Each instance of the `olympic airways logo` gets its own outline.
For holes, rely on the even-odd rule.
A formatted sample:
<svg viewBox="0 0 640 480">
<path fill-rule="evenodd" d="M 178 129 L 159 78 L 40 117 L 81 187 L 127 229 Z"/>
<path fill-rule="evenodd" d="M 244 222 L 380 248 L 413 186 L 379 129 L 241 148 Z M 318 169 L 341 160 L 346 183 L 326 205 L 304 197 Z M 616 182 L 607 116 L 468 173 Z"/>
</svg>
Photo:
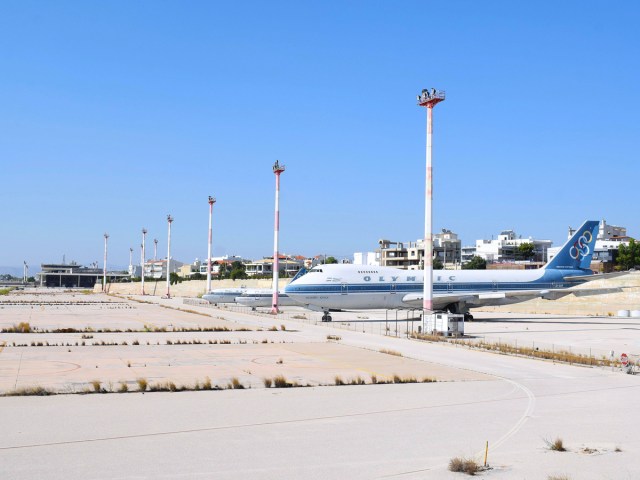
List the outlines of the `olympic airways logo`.
<svg viewBox="0 0 640 480">
<path fill-rule="evenodd" d="M 586 230 L 577 240 L 571 248 L 570 247 L 569 253 L 570 257 L 577 260 L 586 256 L 590 253 L 590 249 L 588 245 L 592 240 L 592 233 Z"/>
</svg>

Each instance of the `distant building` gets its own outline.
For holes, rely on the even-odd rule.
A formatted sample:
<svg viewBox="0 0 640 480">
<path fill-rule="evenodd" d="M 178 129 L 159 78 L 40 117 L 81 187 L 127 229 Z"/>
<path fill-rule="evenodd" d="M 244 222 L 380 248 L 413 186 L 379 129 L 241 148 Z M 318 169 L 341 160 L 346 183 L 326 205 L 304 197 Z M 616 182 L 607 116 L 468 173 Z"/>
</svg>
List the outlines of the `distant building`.
<svg viewBox="0 0 640 480">
<path fill-rule="evenodd" d="M 519 236 L 512 230 L 505 230 L 500 233 L 497 239 L 486 240 L 482 239 L 476 240 L 476 250 L 475 255 L 479 256 L 489 263 L 512 263 L 521 262 L 525 260 L 520 258 L 518 251 L 520 245 L 531 242 L 534 246 L 534 253 L 533 262 L 545 262 L 548 250 L 552 246 L 552 241 L 548 240 L 541 240 Z"/>
<path fill-rule="evenodd" d="M 355 252 L 353 258 L 353 265 L 380 266 L 380 252 Z"/>
<path fill-rule="evenodd" d="M 167 272 L 166 274 L 167 265 L 166 258 L 161 260 L 148 260 L 145 264 L 144 273 L 145 271 L 145 278 L 151 278 L 156 279 L 167 278 Z M 186 263 L 175 260 L 172 258 L 170 263 L 171 265 L 171 273 L 178 273 L 181 267 Z"/>
<path fill-rule="evenodd" d="M 245 272 L 249 277 L 263 275 L 273 275 L 273 267 L 274 261 L 273 257 L 266 257 L 261 260 L 247 263 L 245 265 Z M 284 255 L 280 255 L 279 258 L 279 267 L 280 271 L 284 271 L 285 276 L 291 277 L 298 273 L 299 270 L 304 267 L 304 260 Z"/>
<path fill-rule="evenodd" d="M 41 287 L 89 288 L 93 288 L 95 284 L 103 282 L 103 269 L 98 267 L 86 267 L 78 265 L 72 262 L 71 264 L 41 264 L 41 272 L 37 274 L 37 280 Z M 111 272 L 107 271 L 107 278 L 109 282 L 118 281 L 129 276 L 128 272 Z"/>
<path fill-rule="evenodd" d="M 420 239 L 414 242 L 397 242 L 381 239 L 379 242 L 379 259 L 381 266 L 387 266 L 404 269 L 415 270 L 423 269 L 424 242 Z M 434 258 L 439 258 L 442 262 L 445 268 L 454 269 L 459 267 L 461 263 L 461 241 L 456 234 L 449 230 L 443 228 L 441 232 L 433 235 L 433 248 Z"/>
<path fill-rule="evenodd" d="M 465 246 L 461 248 L 461 264 L 465 264 L 473 259 L 474 256 L 476 256 L 476 250 L 477 252 L 476 246 Z"/>
<path fill-rule="evenodd" d="M 225 256 L 211 257 L 211 271 L 212 275 L 219 275 L 220 271 L 220 265 L 226 265 L 229 267 L 235 262 L 237 261 L 243 264 L 250 263 L 250 261 L 238 256 L 232 255 L 223 255 Z M 199 273 L 206 275 L 208 263 L 206 259 L 200 263 L 199 268 Z"/>
</svg>

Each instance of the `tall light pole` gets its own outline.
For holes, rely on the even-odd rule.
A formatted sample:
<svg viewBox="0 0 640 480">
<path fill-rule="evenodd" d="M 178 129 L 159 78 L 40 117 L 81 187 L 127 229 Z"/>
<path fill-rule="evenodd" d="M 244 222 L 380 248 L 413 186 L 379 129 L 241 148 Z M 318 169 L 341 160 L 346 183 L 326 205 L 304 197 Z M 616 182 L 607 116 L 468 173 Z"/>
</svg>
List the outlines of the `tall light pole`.
<svg viewBox="0 0 640 480">
<path fill-rule="evenodd" d="M 147 229 L 143 227 L 142 229 L 142 233 L 141 256 L 141 295 L 145 296 L 144 279 L 145 261 L 146 257 L 145 252 L 145 243 L 146 239 Z"/>
<path fill-rule="evenodd" d="M 166 297 L 171 299 L 170 294 L 170 262 L 171 256 L 170 258 L 171 236 L 171 225 L 173 221 L 173 217 L 169 214 L 167 215 L 168 229 L 168 244 L 166 268 L 166 284 L 167 290 Z"/>
<path fill-rule="evenodd" d="M 133 255 L 133 249 L 134 248 L 130 247 L 130 255 L 129 272 L 132 277 L 134 272 L 132 261 Z"/>
<path fill-rule="evenodd" d="M 26 261 L 24 261 L 23 278 L 23 282 L 26 286 L 28 279 L 28 266 Z"/>
<path fill-rule="evenodd" d="M 207 268 L 207 292 L 211 292 L 211 266 L 212 244 L 212 217 L 213 205 L 216 201 L 215 197 L 210 196 L 208 197 L 209 209 L 209 218 L 208 241 L 208 245 Z"/>
<path fill-rule="evenodd" d="M 279 249 L 278 245 L 279 239 L 279 203 L 280 177 L 281 173 L 285 171 L 285 165 L 279 165 L 277 159 L 273 167 L 273 169 L 276 179 L 275 208 L 274 229 L 274 251 L 273 274 L 273 289 L 272 308 L 271 313 L 276 315 L 279 311 L 278 309 L 279 267 Z"/>
<path fill-rule="evenodd" d="M 424 245 L 424 269 L 423 312 L 425 316 L 433 312 L 433 249 L 432 226 L 432 201 L 433 197 L 432 154 L 433 114 L 433 107 L 438 103 L 445 100 L 445 92 L 432 88 L 431 91 L 427 89 L 422 90 L 421 94 L 417 96 L 417 105 L 427 108 L 426 151 L 426 177 L 425 200 L 425 222 Z"/>
<path fill-rule="evenodd" d="M 103 286 L 102 291 L 105 292 L 106 290 L 107 267 L 107 247 L 109 235 L 108 233 L 104 233 L 104 255 L 103 276 Z"/>
<path fill-rule="evenodd" d="M 154 261 L 158 260 L 157 259 L 157 250 L 158 240 L 156 239 L 154 239 Z"/>
</svg>

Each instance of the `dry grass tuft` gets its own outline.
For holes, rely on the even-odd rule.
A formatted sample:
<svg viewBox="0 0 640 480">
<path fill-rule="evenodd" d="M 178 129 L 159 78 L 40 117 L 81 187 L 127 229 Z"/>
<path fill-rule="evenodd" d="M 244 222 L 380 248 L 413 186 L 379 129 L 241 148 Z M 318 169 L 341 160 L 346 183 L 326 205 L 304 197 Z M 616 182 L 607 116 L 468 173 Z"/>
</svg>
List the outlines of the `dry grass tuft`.
<svg viewBox="0 0 640 480">
<path fill-rule="evenodd" d="M 341 341 L 341 337 L 337 335 L 328 335 L 326 336 L 327 340 Z"/>
<path fill-rule="evenodd" d="M 273 383 L 275 388 L 289 388 L 294 386 L 293 383 L 288 382 L 284 376 L 282 375 L 278 375 L 273 379 Z"/>
<path fill-rule="evenodd" d="M 148 381 L 144 378 L 139 378 L 136 380 L 140 391 L 145 392 L 147 389 L 148 385 Z"/>
<path fill-rule="evenodd" d="M 264 378 L 263 380 L 265 388 L 271 388 L 273 384 L 273 380 L 270 378 Z"/>
<path fill-rule="evenodd" d="M 390 355 L 402 357 L 403 356 L 402 353 L 394 350 L 388 349 L 383 349 L 385 348 L 381 349 L 378 352 Z"/>
<path fill-rule="evenodd" d="M 245 388 L 243 384 L 241 383 L 237 377 L 233 377 L 230 384 L 233 390 L 234 389 L 243 389 Z"/>
<path fill-rule="evenodd" d="M 4 333 L 31 333 L 32 331 L 30 324 L 27 322 L 21 322 L 16 325 L 15 323 L 12 327 L 2 329 L 1 332 Z"/>
<path fill-rule="evenodd" d="M 570 480 L 570 477 L 566 475 L 549 475 L 547 478 L 547 480 Z"/>
<path fill-rule="evenodd" d="M 340 386 L 345 385 L 344 381 L 343 380 L 339 375 L 335 376 L 334 381 L 336 386 Z"/>
<path fill-rule="evenodd" d="M 4 396 L 44 396 L 55 395 L 54 391 L 46 389 L 45 387 L 37 386 L 29 386 L 27 387 L 22 387 L 6 393 L 5 392 Z"/>
<path fill-rule="evenodd" d="M 101 381 L 99 380 L 94 380 L 90 382 L 92 383 L 91 384 L 95 393 L 102 393 L 103 391 L 101 387 Z"/>
<path fill-rule="evenodd" d="M 453 472 L 462 472 L 472 476 L 476 474 L 480 469 L 479 464 L 472 459 L 459 457 L 455 457 L 450 460 L 449 464 L 448 469 Z"/>
<path fill-rule="evenodd" d="M 127 383 L 123 381 L 122 383 L 121 381 L 118 389 L 119 394 L 120 393 L 125 393 L 129 391 L 129 388 Z"/>
<path fill-rule="evenodd" d="M 555 451 L 562 452 L 566 451 L 566 449 L 563 444 L 563 440 L 562 439 L 558 437 L 552 442 L 548 440 L 544 440 L 550 450 Z"/>
</svg>

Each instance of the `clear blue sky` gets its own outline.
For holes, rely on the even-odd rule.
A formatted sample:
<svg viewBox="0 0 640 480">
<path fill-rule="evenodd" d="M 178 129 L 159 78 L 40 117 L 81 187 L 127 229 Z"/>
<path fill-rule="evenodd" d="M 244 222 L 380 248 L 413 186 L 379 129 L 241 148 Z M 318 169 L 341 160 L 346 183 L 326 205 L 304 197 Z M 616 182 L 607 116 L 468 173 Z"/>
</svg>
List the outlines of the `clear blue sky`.
<svg viewBox="0 0 640 480">
<path fill-rule="evenodd" d="M 376 248 L 378 238 L 406 241 L 422 237 L 424 226 L 425 111 L 415 106 L 415 94 L 427 86 L 446 90 L 447 100 L 435 108 L 434 163 L 434 229 L 447 228 L 459 233 L 465 245 L 512 227 L 521 235 L 563 241 L 568 226 L 601 217 L 639 237 L 638 212 L 640 77 L 640 4 L 631 1 L 495 2 L 460 1 L 444 2 L 299 2 L 127 1 L 91 2 L 4 0 L 0 7 L 0 187 L 3 218 L 0 239 L 0 266 L 68 260 L 102 263 L 103 232 L 110 232 L 110 264 L 127 265 L 131 246 L 137 254 L 143 225 L 166 253 L 166 213 L 174 215 L 172 257 L 184 261 L 206 257 L 208 194 L 218 198 L 214 211 L 214 253 L 259 258 L 273 251 L 274 160 L 287 166 L 281 182 L 281 252 L 307 255 L 326 253 L 341 256 Z"/>
</svg>

